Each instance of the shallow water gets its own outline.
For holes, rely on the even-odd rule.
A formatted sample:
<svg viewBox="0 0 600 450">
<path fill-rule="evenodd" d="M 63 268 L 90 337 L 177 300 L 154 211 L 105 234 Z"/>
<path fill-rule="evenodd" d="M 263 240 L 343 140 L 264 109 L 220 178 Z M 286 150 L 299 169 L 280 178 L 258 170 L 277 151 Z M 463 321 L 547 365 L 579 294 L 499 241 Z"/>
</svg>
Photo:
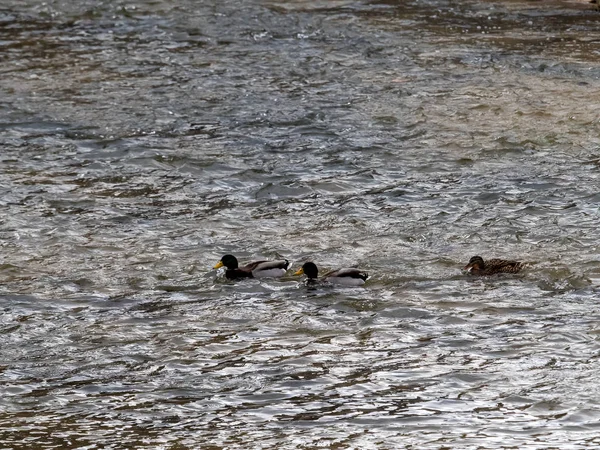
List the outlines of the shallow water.
<svg viewBox="0 0 600 450">
<path fill-rule="evenodd" d="M 600 443 L 598 287 L 600 280 L 598 251 L 600 139 L 600 15 L 583 1 L 249 1 L 45 2 L 7 0 L 0 8 L 0 206 L 3 212 L 0 224 L 0 448 L 202 448 L 593 448 Z M 364 288 L 309 287 L 297 278 L 230 282 L 211 267 L 227 252 L 243 260 L 286 257 L 296 267 L 312 259 L 323 269 L 353 265 L 372 274 Z M 529 264 L 522 274 L 481 279 L 464 276 L 460 269 L 472 255 L 521 259 Z"/>
</svg>

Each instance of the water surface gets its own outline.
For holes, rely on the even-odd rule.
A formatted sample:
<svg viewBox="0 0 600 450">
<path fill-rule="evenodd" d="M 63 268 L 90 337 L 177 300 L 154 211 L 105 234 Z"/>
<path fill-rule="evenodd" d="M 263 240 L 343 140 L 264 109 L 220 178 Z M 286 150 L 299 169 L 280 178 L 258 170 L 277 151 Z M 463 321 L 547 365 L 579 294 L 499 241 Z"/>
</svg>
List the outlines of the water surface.
<svg viewBox="0 0 600 450">
<path fill-rule="evenodd" d="M 598 288 L 600 272 L 597 244 L 600 128 L 600 16 L 586 2 L 568 1 L 247 1 L 45 2 L 7 0 L 0 9 L 0 209 L 0 430 L 0 447 L 13 449 L 88 448 L 486 448 L 593 448 L 600 444 Z M 286 257 L 296 268 L 309 259 L 324 269 L 356 265 L 372 274 L 364 288 L 307 287 L 299 278 L 231 283 L 211 267 L 227 252 L 243 260 Z M 529 265 L 521 275 L 479 279 L 467 277 L 459 270 L 474 255 L 522 259 Z"/>
</svg>

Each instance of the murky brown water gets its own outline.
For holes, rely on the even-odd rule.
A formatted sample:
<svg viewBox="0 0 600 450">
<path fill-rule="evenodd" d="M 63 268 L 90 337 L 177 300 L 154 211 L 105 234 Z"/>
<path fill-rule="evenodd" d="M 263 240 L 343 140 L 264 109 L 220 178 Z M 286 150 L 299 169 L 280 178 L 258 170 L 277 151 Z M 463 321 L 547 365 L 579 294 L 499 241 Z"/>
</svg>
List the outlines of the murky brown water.
<svg viewBox="0 0 600 450">
<path fill-rule="evenodd" d="M 600 219 L 600 14 L 584 1 L 249 1 L 45 2 L 6 0 L 0 7 L 0 309 L 0 449 L 185 448 L 456 448 L 581 449 L 600 445 L 598 286 L 600 281 L 597 232 Z M 359 266 L 373 275 L 364 288 L 308 287 L 295 278 L 231 283 L 211 268 L 227 252 L 243 259 L 288 257 L 296 268 L 310 258 L 324 268 Z M 530 264 L 521 275 L 484 279 L 467 278 L 459 269 L 474 255 L 523 259 Z"/>
</svg>

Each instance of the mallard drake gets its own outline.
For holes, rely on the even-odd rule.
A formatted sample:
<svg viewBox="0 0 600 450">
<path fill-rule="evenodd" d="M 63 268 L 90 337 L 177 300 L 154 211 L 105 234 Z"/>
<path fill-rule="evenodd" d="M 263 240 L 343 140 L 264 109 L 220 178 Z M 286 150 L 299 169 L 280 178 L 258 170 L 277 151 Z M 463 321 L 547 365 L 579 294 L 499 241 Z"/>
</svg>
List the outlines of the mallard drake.
<svg viewBox="0 0 600 450">
<path fill-rule="evenodd" d="M 333 284 L 337 284 L 349 286 L 359 286 L 364 284 L 368 277 L 368 273 L 359 269 L 351 268 L 343 268 L 326 273 L 320 279 Z M 318 267 L 312 262 L 306 262 L 300 269 L 292 275 L 301 275 L 303 274 L 307 276 L 309 282 L 313 282 L 318 281 Z"/>
<path fill-rule="evenodd" d="M 219 262 L 212 269 L 217 269 L 224 266 L 227 268 L 225 275 L 228 279 L 251 278 L 276 277 L 282 277 L 286 272 L 289 266 L 289 260 L 257 261 L 251 262 L 240 268 L 236 257 L 228 254 L 223 256 Z"/>
<path fill-rule="evenodd" d="M 518 273 L 523 267 L 523 263 L 518 261 L 498 259 L 492 259 L 485 261 L 479 256 L 473 256 L 469 261 L 469 262 L 463 269 L 474 275 L 491 275 L 499 273 Z"/>
</svg>

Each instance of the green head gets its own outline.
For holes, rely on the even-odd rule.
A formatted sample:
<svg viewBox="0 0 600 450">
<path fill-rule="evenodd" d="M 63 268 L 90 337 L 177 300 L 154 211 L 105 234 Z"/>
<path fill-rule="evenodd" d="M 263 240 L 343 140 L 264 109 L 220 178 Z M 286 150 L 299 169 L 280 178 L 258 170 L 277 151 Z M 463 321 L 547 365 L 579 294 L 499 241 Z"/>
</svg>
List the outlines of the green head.
<svg viewBox="0 0 600 450">
<path fill-rule="evenodd" d="M 316 265 L 312 262 L 307 262 L 303 264 L 303 265 L 298 271 L 293 274 L 296 275 L 300 275 L 304 274 L 310 279 L 316 279 L 318 276 L 318 269 Z"/>
<path fill-rule="evenodd" d="M 235 256 L 228 254 L 223 256 L 219 262 L 213 267 L 213 269 L 217 269 L 224 266 L 228 268 L 227 269 L 231 270 L 239 268 L 238 267 L 238 261 Z"/>
</svg>

